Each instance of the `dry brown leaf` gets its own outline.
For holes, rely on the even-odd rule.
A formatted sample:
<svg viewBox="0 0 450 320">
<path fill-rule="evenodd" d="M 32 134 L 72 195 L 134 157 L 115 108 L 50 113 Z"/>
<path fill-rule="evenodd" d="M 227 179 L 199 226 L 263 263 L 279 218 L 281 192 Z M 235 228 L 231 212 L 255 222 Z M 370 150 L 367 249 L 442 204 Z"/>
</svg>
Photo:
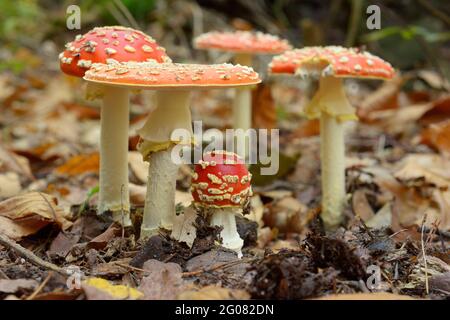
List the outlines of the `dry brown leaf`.
<svg viewBox="0 0 450 320">
<path fill-rule="evenodd" d="M 177 296 L 177 300 L 246 300 L 250 299 L 250 294 L 243 290 L 225 288 L 218 286 L 210 285 L 199 289 L 195 289 L 182 292 Z"/>
<path fill-rule="evenodd" d="M 148 162 L 144 161 L 141 153 L 136 151 L 130 151 L 128 154 L 128 161 L 130 168 L 130 170 L 138 180 L 142 183 L 146 183 L 148 179 L 148 169 L 149 165 Z"/>
<path fill-rule="evenodd" d="M 56 198 L 50 195 L 38 192 L 33 192 L 22 195 L 16 196 L 0 202 L 0 233 L 3 233 L 15 240 L 19 240 L 24 237 L 35 233 L 45 226 L 51 223 L 56 223 L 60 228 L 64 230 L 71 226 L 72 223 L 65 219 L 63 209 L 58 204 Z"/>
<path fill-rule="evenodd" d="M 19 176 L 16 172 L 9 172 L 4 174 L 0 174 L 0 198 L 6 198 L 10 197 L 15 196 L 20 193 L 21 189 L 21 185 L 20 181 Z"/>
<path fill-rule="evenodd" d="M 56 174 L 67 176 L 77 176 L 82 174 L 91 173 L 98 173 L 99 169 L 99 153 L 92 153 L 90 154 L 82 155 L 78 155 L 71 158 L 64 164 L 56 168 L 55 171 Z"/>
<path fill-rule="evenodd" d="M 39 284 L 36 280 L 30 279 L 0 279 L 0 292 L 7 293 L 14 293 L 21 290 L 32 290 L 36 288 Z"/>
<path fill-rule="evenodd" d="M 379 293 L 364 293 L 346 294 L 342 294 L 330 295 L 318 298 L 313 300 L 416 300 L 410 296 L 394 294 L 385 292 L 381 292 Z"/>
<path fill-rule="evenodd" d="M 429 110 L 419 119 L 422 124 L 427 124 L 436 123 L 450 118 L 450 95 L 446 95 L 432 102 Z"/>
<path fill-rule="evenodd" d="M 277 118 L 275 104 L 274 100 L 271 93 L 271 86 L 263 83 L 259 85 L 252 92 L 252 123 L 254 128 L 265 129 L 272 129 L 276 127 L 277 122 Z"/>
<path fill-rule="evenodd" d="M 0 144 L 0 170 L 4 172 L 12 171 L 30 180 L 34 180 L 34 178 L 30 166 L 28 159 L 22 156 L 16 154 L 10 151 L 5 148 Z"/>
<path fill-rule="evenodd" d="M 186 286 L 182 277 L 182 269 L 178 264 L 172 263 L 164 263 L 157 260 L 149 260 L 144 263 L 143 269 L 147 270 L 148 274 L 143 278 L 138 289 L 144 293 L 144 299 L 149 300 L 175 300 L 178 294 L 184 290 Z"/>
<path fill-rule="evenodd" d="M 98 250 L 104 249 L 107 245 L 111 239 L 112 240 L 115 237 L 121 234 L 121 227 L 117 224 L 113 223 L 108 227 L 109 228 L 93 239 L 87 244 L 88 248 L 94 248 Z"/>
<path fill-rule="evenodd" d="M 174 221 L 171 237 L 175 239 L 180 242 L 184 242 L 191 248 L 196 238 L 196 231 L 195 222 L 197 218 L 197 212 L 191 207 L 189 207 L 184 210 L 184 212 L 175 216 Z"/>
<path fill-rule="evenodd" d="M 423 179 L 426 183 L 431 184 L 439 188 L 447 189 L 450 188 L 450 160 L 447 160 L 440 156 L 435 154 L 409 154 L 399 164 L 398 168 L 394 174 L 395 178 L 406 183 L 419 179 Z"/>
<path fill-rule="evenodd" d="M 357 189 L 353 194 L 352 199 L 353 212 L 354 210 L 355 215 L 359 216 L 364 222 L 366 222 L 374 216 L 374 213 L 372 208 L 370 205 L 369 201 L 368 201 L 364 190 Z"/>
<path fill-rule="evenodd" d="M 315 119 L 314 120 L 310 120 L 302 121 L 301 123 L 295 131 L 291 134 L 290 139 L 295 138 L 299 139 L 300 138 L 304 138 L 314 136 L 316 136 L 320 134 L 320 124 L 319 120 Z"/>
<path fill-rule="evenodd" d="M 378 89 L 373 92 L 363 99 L 358 109 L 358 115 L 362 121 L 373 121 L 374 119 L 371 115 L 377 111 L 383 110 L 394 109 L 398 108 L 398 96 L 399 92 L 404 80 L 401 76 L 396 76 L 393 80 L 384 82 Z"/>
<path fill-rule="evenodd" d="M 430 146 L 437 150 L 446 157 L 450 157 L 450 118 L 448 120 L 433 124 L 423 130 L 421 134 L 421 142 Z"/>
</svg>

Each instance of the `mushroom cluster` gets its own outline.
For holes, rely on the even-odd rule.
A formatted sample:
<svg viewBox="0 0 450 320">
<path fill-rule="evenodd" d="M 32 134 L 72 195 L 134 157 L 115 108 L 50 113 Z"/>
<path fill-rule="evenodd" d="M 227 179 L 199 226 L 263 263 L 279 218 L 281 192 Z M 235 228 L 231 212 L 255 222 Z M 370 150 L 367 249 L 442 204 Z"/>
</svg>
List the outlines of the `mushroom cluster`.
<svg viewBox="0 0 450 320">
<path fill-rule="evenodd" d="M 205 153 L 199 163 L 195 165 L 195 169 L 192 181 L 191 192 L 196 206 L 201 206 L 208 209 L 211 214 L 210 223 L 214 226 L 218 226 L 222 227 L 220 235 L 222 239 L 222 246 L 236 252 L 241 256 L 241 250 L 243 245 L 243 241 L 240 237 L 237 231 L 235 216 L 242 213 L 242 208 L 247 204 L 252 193 L 251 182 L 251 175 L 242 159 L 234 153 L 220 150 Z"/>
<path fill-rule="evenodd" d="M 369 53 L 355 48 L 347 48 L 335 46 L 327 47 L 309 47 L 288 51 L 278 56 L 274 57 L 268 68 L 271 73 L 282 73 L 295 74 L 301 78 L 308 77 L 319 80 L 319 88 L 305 110 L 307 116 L 311 118 L 320 117 L 321 151 L 322 207 L 322 219 L 326 227 L 331 229 L 337 227 L 342 221 L 342 212 L 346 201 L 345 178 L 345 165 L 344 122 L 348 120 L 357 120 L 355 109 L 349 102 L 346 96 L 343 78 L 380 79 L 391 79 L 394 75 L 394 70 L 391 65 L 380 58 Z"/>
<path fill-rule="evenodd" d="M 130 89 L 143 89 L 157 91 L 156 100 L 156 108 L 149 116 L 146 122 L 139 132 L 142 139 L 138 147 L 143 156 L 149 163 L 149 171 L 146 198 L 143 221 L 141 227 L 141 237 L 148 237 L 158 233 L 159 228 L 171 229 L 175 215 L 175 200 L 176 180 L 179 164 L 173 161 L 172 151 L 174 146 L 181 143 L 192 144 L 194 140 L 182 141 L 173 138 L 172 134 L 175 130 L 183 129 L 193 137 L 189 104 L 190 98 L 190 91 L 199 90 L 247 86 L 258 84 L 260 80 L 258 74 L 249 67 L 229 64 L 204 65 L 192 64 L 164 63 L 145 63 L 125 62 L 109 64 L 94 64 L 84 77 L 89 83 L 111 87 L 122 87 Z"/>
<path fill-rule="evenodd" d="M 199 49 L 210 50 L 215 50 L 231 52 L 235 54 L 234 61 L 237 64 L 253 67 L 253 56 L 264 54 L 268 55 L 279 54 L 292 48 L 287 41 L 276 36 L 260 32 L 240 31 L 234 32 L 209 32 L 201 35 L 194 39 L 194 46 Z M 252 127 L 252 117 L 251 88 L 242 88 L 237 90 L 233 104 L 233 125 L 235 129 L 241 129 L 246 130 Z"/>
</svg>

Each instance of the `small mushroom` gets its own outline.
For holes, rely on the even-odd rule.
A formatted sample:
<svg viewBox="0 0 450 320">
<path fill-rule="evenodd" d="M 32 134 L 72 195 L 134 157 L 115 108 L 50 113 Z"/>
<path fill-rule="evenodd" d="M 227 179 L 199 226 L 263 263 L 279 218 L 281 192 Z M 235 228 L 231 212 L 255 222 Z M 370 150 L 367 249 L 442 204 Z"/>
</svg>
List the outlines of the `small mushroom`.
<svg viewBox="0 0 450 320">
<path fill-rule="evenodd" d="M 156 90 L 156 108 L 149 116 L 146 122 L 139 132 L 142 139 L 138 147 L 143 156 L 149 163 L 149 176 L 143 221 L 141 228 L 141 237 L 145 238 L 158 233 L 159 228 L 171 229 L 175 215 L 175 198 L 176 179 L 179 165 L 172 158 L 173 147 L 179 144 L 193 144 L 193 138 L 191 116 L 189 105 L 190 99 L 190 91 L 196 90 L 217 89 L 255 85 L 260 82 L 258 74 L 249 67 L 227 64 L 205 65 L 195 64 L 151 63 L 139 63 L 129 62 L 115 65 L 95 64 L 85 75 L 84 79 L 91 83 L 104 85 L 109 87 L 124 86 L 130 89 Z M 175 141 L 171 134 L 177 129 L 183 129 L 190 133 L 191 141 Z"/>
<path fill-rule="evenodd" d="M 391 65 L 380 58 L 369 53 L 353 48 L 347 48 L 336 46 L 310 47 L 288 51 L 278 56 L 274 57 L 269 66 L 269 71 L 274 74 L 281 73 L 295 74 L 301 77 L 311 77 L 319 79 L 319 87 L 305 111 L 310 118 L 320 117 L 322 186 L 322 210 L 321 217 L 326 227 L 330 229 L 337 227 L 342 221 L 343 217 L 342 212 L 346 201 L 345 180 L 345 165 L 344 122 L 350 120 L 357 120 L 355 109 L 348 101 L 343 83 L 343 78 L 391 79 L 394 75 L 394 70 Z"/>
<path fill-rule="evenodd" d="M 195 172 L 192 181 L 191 192 L 196 206 L 201 206 L 209 209 L 212 214 L 210 221 L 211 225 L 215 226 L 219 226 L 223 228 L 220 234 L 222 239 L 222 246 L 233 251 L 237 252 L 240 258 L 242 255 L 241 251 L 243 244 L 243 239 L 241 239 L 237 231 L 235 216 L 242 213 L 242 208 L 247 204 L 252 193 L 251 182 L 251 175 L 248 171 L 242 159 L 234 153 L 218 150 L 205 153 L 202 160 L 195 166 Z"/>
<path fill-rule="evenodd" d="M 225 51 L 235 53 L 234 63 L 251 67 L 253 63 L 252 59 L 254 55 L 263 54 L 279 54 L 292 48 L 288 42 L 270 34 L 265 34 L 261 32 L 237 31 L 233 32 L 208 32 L 197 37 L 194 41 L 195 47 L 199 49 Z M 233 125 L 235 129 L 241 129 L 246 130 L 251 128 L 251 88 L 243 88 L 237 90 L 233 105 Z"/>
<path fill-rule="evenodd" d="M 99 195 L 98 212 L 100 214 L 111 210 L 114 220 L 127 226 L 131 225 L 129 214 L 130 207 L 128 185 L 128 139 L 129 117 L 129 104 L 128 89 L 120 86 L 96 86 L 97 94 L 103 95 L 103 105 L 101 109 L 101 123 Z M 163 50 L 162 51 L 151 37 L 137 30 L 119 26 L 108 26 L 95 28 L 83 35 L 78 35 L 75 40 L 66 44 L 66 48 L 59 56 L 61 70 L 65 73 L 72 76 L 81 77 L 96 63 L 128 61 L 146 61 L 150 59 L 157 62 L 166 62 L 170 60 Z M 94 87 L 87 90 L 92 94 Z"/>
</svg>

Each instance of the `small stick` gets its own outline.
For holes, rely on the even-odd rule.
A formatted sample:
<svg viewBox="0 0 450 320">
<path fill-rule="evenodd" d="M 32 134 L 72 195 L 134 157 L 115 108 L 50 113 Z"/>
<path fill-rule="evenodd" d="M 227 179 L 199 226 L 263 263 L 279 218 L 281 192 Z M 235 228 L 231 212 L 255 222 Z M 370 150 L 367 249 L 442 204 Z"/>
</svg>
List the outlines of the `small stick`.
<svg viewBox="0 0 450 320">
<path fill-rule="evenodd" d="M 53 273 L 54 272 L 50 271 L 46 278 L 44 280 L 38 287 L 26 300 L 33 300 L 36 296 L 45 286 L 53 275 Z"/>
<path fill-rule="evenodd" d="M 258 259 L 250 259 L 248 260 L 241 260 L 233 261 L 221 264 L 217 266 L 207 269 L 202 269 L 194 271 L 188 272 L 183 272 L 182 275 L 184 277 L 188 277 L 200 274 L 206 272 L 210 272 L 215 271 L 220 269 L 229 267 L 243 263 L 255 261 Z"/>
<path fill-rule="evenodd" d="M 428 296 L 429 294 L 429 290 L 428 273 L 427 262 L 425 249 L 424 242 L 424 226 L 426 221 L 427 215 L 428 214 L 425 214 L 422 221 L 421 242 L 422 252 L 424 261 L 425 271 L 425 282 L 426 292 Z"/>
<path fill-rule="evenodd" d="M 34 264 L 41 267 L 54 271 L 63 275 L 67 276 L 68 274 L 65 269 L 59 267 L 52 263 L 45 261 L 34 254 L 34 253 L 18 244 L 6 236 L 0 233 L 0 244 L 10 248 L 17 252 L 22 257 L 27 259 Z"/>
</svg>

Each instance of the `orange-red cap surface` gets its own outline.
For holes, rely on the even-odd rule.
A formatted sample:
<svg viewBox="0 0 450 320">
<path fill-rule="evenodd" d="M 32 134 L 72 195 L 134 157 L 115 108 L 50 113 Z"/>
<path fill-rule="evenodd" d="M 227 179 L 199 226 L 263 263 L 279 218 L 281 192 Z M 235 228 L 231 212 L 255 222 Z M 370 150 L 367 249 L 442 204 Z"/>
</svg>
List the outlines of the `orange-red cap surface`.
<svg viewBox="0 0 450 320">
<path fill-rule="evenodd" d="M 195 203 L 207 207 L 223 208 L 226 207 L 242 207 L 248 200 L 252 194 L 251 185 L 251 175 L 248 171 L 246 166 L 240 157 L 234 153 L 223 151 L 213 151 L 203 155 L 203 160 L 195 165 L 195 170 L 193 175 L 191 191 Z"/>
<path fill-rule="evenodd" d="M 389 63 L 374 55 L 356 48 L 347 48 L 336 46 L 330 46 L 326 47 L 307 47 L 300 49 L 291 50 L 273 58 L 269 66 L 270 73 L 283 73 L 294 74 L 297 69 L 303 69 L 305 73 L 318 71 L 324 76 L 344 77 L 389 79 L 394 76 L 395 71 Z"/>
<path fill-rule="evenodd" d="M 131 88 L 152 89 L 186 89 L 224 87 L 233 87 L 257 84 L 261 81 L 257 73 L 251 68 L 246 66 L 227 64 L 214 64 L 210 65 L 192 64 L 162 63 L 146 63 L 124 62 L 125 63 L 103 64 L 94 64 L 89 71 L 86 72 L 84 79 L 88 81 L 103 84 L 127 86 Z"/>
<path fill-rule="evenodd" d="M 228 32 L 219 32 L 215 31 L 206 33 L 199 36 L 194 40 L 194 45 L 200 49 L 214 49 L 224 51 L 229 51 L 238 53 L 261 54 L 278 54 L 290 49 L 292 48 L 287 41 L 279 38 L 279 37 L 259 32 L 242 31 Z"/>
<path fill-rule="evenodd" d="M 83 77 L 86 71 L 90 68 L 93 63 L 106 63 L 109 58 L 120 62 L 125 61 L 134 61 L 139 62 L 152 60 L 158 62 L 170 62 L 170 58 L 165 54 L 165 49 L 159 46 L 154 39 L 138 30 L 119 26 L 108 26 L 106 27 L 97 27 L 83 35 L 78 35 L 74 41 L 66 44 L 66 48 L 59 56 L 61 70 L 65 73 L 74 76 Z"/>
</svg>

